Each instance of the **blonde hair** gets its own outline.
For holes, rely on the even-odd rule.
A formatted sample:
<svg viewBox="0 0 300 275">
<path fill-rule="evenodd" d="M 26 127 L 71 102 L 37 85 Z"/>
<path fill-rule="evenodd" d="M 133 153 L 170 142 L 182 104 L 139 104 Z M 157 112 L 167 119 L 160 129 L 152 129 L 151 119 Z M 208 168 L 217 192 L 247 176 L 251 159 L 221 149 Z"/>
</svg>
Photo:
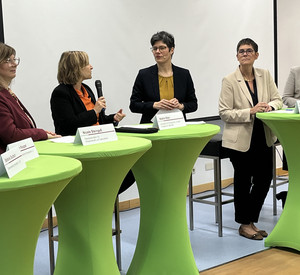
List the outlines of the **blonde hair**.
<svg viewBox="0 0 300 275">
<path fill-rule="evenodd" d="M 58 66 L 58 71 L 57 78 L 59 83 L 74 85 L 78 82 L 81 76 L 81 69 L 88 65 L 89 65 L 89 58 L 86 52 L 80 51 L 68 51 L 63 53 L 62 53 Z"/>
<path fill-rule="evenodd" d="M 4 43 L 0 42 L 0 64 L 2 64 L 13 55 L 14 55 L 15 57 L 16 53 L 15 49 L 8 45 Z M 4 82 L 1 75 L 0 76 L 0 88 L 7 88 L 7 83 Z"/>
</svg>

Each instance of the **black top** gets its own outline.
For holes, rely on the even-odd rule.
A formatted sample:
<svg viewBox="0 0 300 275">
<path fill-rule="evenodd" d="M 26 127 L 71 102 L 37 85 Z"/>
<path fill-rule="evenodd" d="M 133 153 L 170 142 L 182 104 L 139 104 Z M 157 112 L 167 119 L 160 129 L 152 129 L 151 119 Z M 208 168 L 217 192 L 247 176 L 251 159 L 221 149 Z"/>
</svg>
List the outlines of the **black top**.
<svg viewBox="0 0 300 275">
<path fill-rule="evenodd" d="M 94 110 L 87 110 L 84 104 L 73 87 L 72 85 L 59 84 L 54 90 L 51 96 L 50 102 L 52 114 L 53 119 L 55 128 L 55 132 L 63 136 L 68 135 L 75 135 L 78 127 L 92 126 L 97 123 L 97 116 Z M 99 117 L 99 124 L 113 123 L 114 119 L 114 114 L 106 116 L 103 112 L 100 112 Z M 85 84 L 82 84 L 86 90 L 93 103 L 95 104 L 96 100 L 94 95 L 90 87 Z"/>
<path fill-rule="evenodd" d="M 158 69 L 157 65 L 156 65 L 140 70 L 137 76 L 133 87 L 132 94 L 130 100 L 130 110 L 134 113 L 142 113 L 141 123 L 151 123 L 151 119 L 154 117 L 158 110 L 153 109 L 154 102 L 160 101 L 159 83 L 158 74 Z M 177 98 L 180 103 L 185 105 L 184 106 L 183 114 L 193 112 L 197 110 L 197 99 L 195 93 L 194 85 L 190 74 L 188 70 L 186 69 L 175 66 L 172 64 L 174 87 L 174 97 Z"/>
</svg>

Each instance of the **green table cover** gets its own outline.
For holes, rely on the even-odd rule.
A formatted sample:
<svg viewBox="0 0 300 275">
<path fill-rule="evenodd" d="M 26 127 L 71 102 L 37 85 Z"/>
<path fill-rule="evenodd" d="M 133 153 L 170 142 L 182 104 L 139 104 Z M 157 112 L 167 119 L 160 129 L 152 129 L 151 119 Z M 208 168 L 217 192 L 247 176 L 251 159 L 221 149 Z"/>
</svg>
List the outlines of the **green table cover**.
<svg viewBox="0 0 300 275">
<path fill-rule="evenodd" d="M 136 136 L 146 138 L 152 141 L 152 148 L 139 159 L 132 169 L 135 176 L 139 191 L 141 208 L 139 234 L 135 253 L 127 274 L 130 275 L 166 275 L 199 274 L 194 258 L 190 242 L 187 224 L 186 209 L 186 200 L 188 184 L 192 169 L 200 153 L 209 140 L 221 130 L 218 125 L 202 124 L 200 125 L 190 125 L 183 127 L 165 130 L 152 134 L 139 134 L 119 133 L 119 135 Z"/>
<path fill-rule="evenodd" d="M 288 194 L 283 211 L 276 225 L 269 236 L 265 240 L 265 246 L 270 247 L 272 246 L 287 247 L 300 250 L 300 209 L 299 211 L 300 203 L 299 197 L 300 195 L 300 163 L 298 159 L 300 152 L 299 139 L 300 141 L 300 114 L 281 113 L 272 112 L 268 113 L 261 113 L 257 114 L 257 117 L 270 127 L 279 140 L 285 152 L 287 160 L 289 172 L 289 181 Z"/>
<path fill-rule="evenodd" d="M 59 194 L 72 178 L 80 172 L 82 168 L 80 161 L 74 159 L 63 157 L 41 156 L 27 162 L 27 167 L 9 179 L 7 175 L 0 176 L 0 218 L 1 222 L 0 231 L 0 274 L 11 275 L 28 275 L 33 273 L 35 250 L 41 227 L 51 206 Z"/>
<path fill-rule="evenodd" d="M 137 160 L 152 146 L 149 140 L 139 138 L 119 137 L 117 141 L 103 143 L 85 146 L 74 144 L 58 143 L 54 143 L 50 141 L 44 141 L 35 143 L 37 149 L 40 154 L 47 154 L 68 156 L 78 159 L 82 162 L 83 169 L 82 173 L 71 181 L 69 185 L 60 195 L 54 203 L 57 215 L 59 232 L 59 241 L 56 266 L 54 274 L 59 274 L 66 275 L 70 274 L 75 275 L 89 274 L 93 275 L 100 274 L 107 275 L 120 274 L 116 261 L 113 248 L 112 237 L 112 217 L 115 199 L 120 186 L 126 174 Z"/>
</svg>

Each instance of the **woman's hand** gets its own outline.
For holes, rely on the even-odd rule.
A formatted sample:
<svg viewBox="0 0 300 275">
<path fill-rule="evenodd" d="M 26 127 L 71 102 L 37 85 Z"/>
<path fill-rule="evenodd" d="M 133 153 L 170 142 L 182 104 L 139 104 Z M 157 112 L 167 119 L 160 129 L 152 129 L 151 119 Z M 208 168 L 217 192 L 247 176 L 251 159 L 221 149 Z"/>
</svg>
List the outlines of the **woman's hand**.
<svg viewBox="0 0 300 275">
<path fill-rule="evenodd" d="M 179 102 L 176 98 L 174 98 L 169 101 L 173 104 L 174 108 L 176 108 L 182 111 L 184 109 L 184 105 L 180 103 Z"/>
<path fill-rule="evenodd" d="M 171 110 L 177 108 L 178 108 L 178 104 L 179 104 L 177 99 L 165 100 L 167 99 L 162 99 L 162 100 L 158 102 L 154 102 L 153 107 L 155 109 L 161 110 L 159 109 L 167 110 Z"/>
<path fill-rule="evenodd" d="M 121 109 L 114 115 L 114 120 L 117 122 L 119 122 L 127 115 L 121 112 L 124 110 Z"/>
<path fill-rule="evenodd" d="M 250 109 L 250 113 L 251 115 L 255 114 L 259 112 L 268 112 L 272 110 L 272 107 L 266 103 L 262 102 L 257 103 L 254 107 Z"/>
<path fill-rule="evenodd" d="M 106 108 L 106 101 L 104 97 L 99 97 L 96 102 L 94 108 L 94 112 L 95 110 L 96 114 L 99 114 L 103 108 Z"/>
<path fill-rule="evenodd" d="M 45 131 L 47 134 L 48 139 L 56 138 L 63 137 L 61 135 L 57 135 L 56 133 L 50 131 L 46 131 L 45 129 Z"/>
</svg>

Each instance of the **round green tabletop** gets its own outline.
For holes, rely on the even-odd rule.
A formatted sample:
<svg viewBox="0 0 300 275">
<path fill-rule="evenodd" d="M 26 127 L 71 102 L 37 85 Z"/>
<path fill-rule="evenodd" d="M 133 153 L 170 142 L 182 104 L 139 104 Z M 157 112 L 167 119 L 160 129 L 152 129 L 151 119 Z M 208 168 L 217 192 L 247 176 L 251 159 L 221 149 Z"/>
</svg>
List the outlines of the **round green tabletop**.
<svg viewBox="0 0 300 275">
<path fill-rule="evenodd" d="M 299 212 L 300 202 L 299 198 L 300 194 L 300 169 L 298 157 L 300 153 L 299 138 L 300 140 L 300 114 L 271 112 L 269 113 L 260 113 L 256 116 L 263 121 L 274 133 L 278 138 L 283 148 L 286 155 L 289 171 L 289 182 L 288 193 L 283 212 L 282 213 L 276 225 L 265 241 L 265 246 L 272 246 L 287 247 L 300 250 L 300 210 Z"/>
<path fill-rule="evenodd" d="M 41 227 L 49 209 L 59 194 L 72 178 L 81 172 L 82 166 L 80 161 L 71 158 L 48 156 L 40 156 L 30 161 L 26 163 L 27 167 L 9 179 L 6 174 L 0 177 L 0 217 L 1 221 L 0 232 L 0 274 L 17 274 L 28 275 L 33 273 L 35 250 Z"/>
<path fill-rule="evenodd" d="M 143 155 L 132 168 L 139 190 L 141 208 L 139 234 L 136 248 L 133 259 L 127 273 L 129 275 L 137 275 L 170 274 L 175 275 L 190 274 L 199 274 L 194 258 L 190 242 L 187 224 L 186 209 L 186 200 L 188 184 L 192 169 L 198 157 L 202 150 L 211 138 L 220 131 L 220 127 L 216 125 L 206 124 L 190 125 L 184 127 L 162 130 L 152 134 L 118 133 L 122 136 L 137 136 L 146 138 L 152 141 L 152 148 Z"/>
<path fill-rule="evenodd" d="M 145 152 L 151 148 L 151 141 L 145 139 L 130 137 L 120 137 L 115 141 L 85 146 L 76 144 L 64 143 L 55 143 L 51 141 L 36 142 L 35 144 L 39 154 L 61 155 L 75 158 L 81 160 L 83 169 L 82 173 L 71 181 L 54 203 L 58 220 L 59 238 L 57 260 L 54 274 L 70 274 L 74 275 L 91 274 L 110 274 L 108 275 L 120 274 L 115 257 L 112 240 L 112 217 L 115 200 L 120 186 L 125 176 L 134 164 Z"/>
</svg>

